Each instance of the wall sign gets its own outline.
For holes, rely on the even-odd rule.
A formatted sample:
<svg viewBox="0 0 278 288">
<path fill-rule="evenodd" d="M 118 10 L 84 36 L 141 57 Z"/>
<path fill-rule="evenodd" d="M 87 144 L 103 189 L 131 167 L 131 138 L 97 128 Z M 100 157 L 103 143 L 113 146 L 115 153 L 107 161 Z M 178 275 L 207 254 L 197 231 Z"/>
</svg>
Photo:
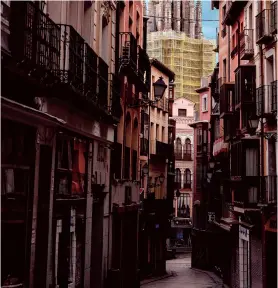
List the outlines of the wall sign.
<svg viewBox="0 0 278 288">
<path fill-rule="evenodd" d="M 249 230 L 246 228 L 240 225 L 239 226 L 239 238 L 245 241 L 248 241 L 249 243 Z"/>
<path fill-rule="evenodd" d="M 213 222 L 215 219 L 215 212 L 208 212 L 208 222 Z"/>
</svg>

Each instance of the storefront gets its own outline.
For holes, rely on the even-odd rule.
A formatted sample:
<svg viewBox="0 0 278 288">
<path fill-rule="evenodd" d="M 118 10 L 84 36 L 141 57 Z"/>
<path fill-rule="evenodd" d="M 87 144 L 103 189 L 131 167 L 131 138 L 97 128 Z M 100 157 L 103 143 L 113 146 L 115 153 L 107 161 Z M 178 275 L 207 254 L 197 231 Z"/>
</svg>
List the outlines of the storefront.
<svg viewBox="0 0 278 288">
<path fill-rule="evenodd" d="M 34 185 L 35 159 L 36 128 L 8 120 L 2 118 L 1 145 L 2 150 L 1 157 L 1 179 L 2 184 L 1 191 L 1 249 L 2 253 L 1 257 L 2 261 L 1 272 L 1 285 L 9 287 L 10 284 L 18 284 L 18 287 L 28 287 L 29 275 L 30 248 L 31 238 Z"/>
</svg>

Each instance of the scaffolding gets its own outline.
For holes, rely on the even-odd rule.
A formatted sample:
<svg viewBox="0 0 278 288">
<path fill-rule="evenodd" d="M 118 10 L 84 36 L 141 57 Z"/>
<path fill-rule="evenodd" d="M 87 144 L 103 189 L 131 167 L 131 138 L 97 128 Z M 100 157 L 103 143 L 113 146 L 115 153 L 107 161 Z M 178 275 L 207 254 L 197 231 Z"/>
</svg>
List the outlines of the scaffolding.
<svg viewBox="0 0 278 288">
<path fill-rule="evenodd" d="M 178 32 L 171 30 L 169 31 L 164 31 L 152 32 L 148 34 L 148 53 L 150 57 L 158 59 L 160 61 L 170 68 L 176 74 L 175 81 L 175 98 L 185 97 L 195 103 L 199 102 L 198 95 L 194 90 L 199 88 L 201 84 L 201 78 L 209 76 L 212 73 L 215 66 L 216 59 L 214 50 L 216 42 L 211 40 L 189 38 L 184 32 Z"/>
</svg>

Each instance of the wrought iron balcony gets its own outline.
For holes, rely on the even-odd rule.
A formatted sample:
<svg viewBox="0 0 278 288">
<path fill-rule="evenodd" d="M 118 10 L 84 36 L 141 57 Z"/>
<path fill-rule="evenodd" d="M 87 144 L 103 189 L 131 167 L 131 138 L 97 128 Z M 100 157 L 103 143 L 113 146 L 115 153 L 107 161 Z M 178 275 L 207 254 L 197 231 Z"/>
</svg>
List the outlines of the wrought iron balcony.
<svg viewBox="0 0 278 288">
<path fill-rule="evenodd" d="M 97 97 L 98 90 L 97 87 L 98 85 L 97 81 L 98 75 L 98 57 L 97 55 L 90 46 L 86 43 L 85 46 L 85 69 L 84 88 L 84 92 L 87 98 L 95 100 Z"/>
<path fill-rule="evenodd" d="M 254 106 L 255 101 L 256 87 L 256 66 L 254 65 L 242 65 L 238 67 L 237 68 L 235 72 L 235 101 L 234 105 L 236 106 L 240 104 L 240 103 L 247 104 Z"/>
<path fill-rule="evenodd" d="M 183 189 L 191 189 L 192 187 L 191 180 L 188 184 L 188 182 L 183 184 Z"/>
<path fill-rule="evenodd" d="M 220 118 L 224 118 L 226 116 L 231 116 L 233 113 L 234 109 L 233 105 L 234 91 L 234 84 L 224 84 L 226 85 L 222 85 L 220 89 Z"/>
<path fill-rule="evenodd" d="M 254 56 L 254 52 L 253 35 L 253 29 L 244 29 L 240 34 L 240 56 L 241 60 L 249 60 Z"/>
<path fill-rule="evenodd" d="M 128 76 L 133 76 L 137 77 L 137 54 L 138 48 L 136 39 L 131 32 L 121 32 L 119 33 L 120 39 L 120 45 L 119 49 L 120 53 L 119 62 L 121 68 L 124 74 Z"/>
<path fill-rule="evenodd" d="M 84 89 L 83 81 L 84 69 L 85 42 L 81 36 L 72 26 L 63 24 L 59 24 L 61 31 L 61 40 L 62 44 L 61 51 L 61 63 L 60 67 L 56 72 L 57 76 L 59 77 L 61 82 L 69 85 L 78 93 L 82 94 Z"/>
<path fill-rule="evenodd" d="M 256 98 L 257 116 L 262 117 L 260 116 L 267 117 L 273 116 L 273 114 L 277 112 L 277 84 L 278 80 L 271 82 L 271 85 L 265 85 L 258 88 L 257 87 L 256 94 Z"/>
<path fill-rule="evenodd" d="M 36 3 L 29 1 L 28 2 L 22 1 L 11 1 L 10 22 L 10 48 L 12 56 L 20 66 L 22 68 L 28 71 L 29 74 L 42 80 L 47 83 L 51 83 L 55 80 L 53 78 L 54 76 L 53 71 L 59 69 L 60 61 L 60 26 L 55 24 L 49 17 L 41 11 Z"/>
<path fill-rule="evenodd" d="M 228 25 L 228 26 L 233 25 L 240 15 L 240 13 L 248 1 L 238 0 L 228 0 L 227 2 L 226 0 L 227 5 L 226 9 L 226 13 L 224 19 L 222 23 Z"/>
<path fill-rule="evenodd" d="M 120 94 L 121 88 L 121 83 L 120 78 L 116 75 L 111 73 L 110 76 L 110 107 L 109 111 L 112 115 L 113 116 L 119 120 L 123 113 L 120 100 L 121 96 Z"/>
<path fill-rule="evenodd" d="M 149 58 L 147 54 L 145 49 L 141 48 L 141 46 L 138 46 L 138 74 L 140 82 L 138 86 L 137 84 L 139 90 L 143 92 L 147 92 L 150 88 L 150 79 L 148 79 L 149 75 L 148 75 L 147 71 L 150 67 L 150 63 Z"/>
<path fill-rule="evenodd" d="M 150 154 L 153 155 L 154 155 L 161 158 L 162 156 L 164 160 L 165 159 L 169 159 L 169 158 L 171 155 L 171 148 L 169 144 L 168 143 L 164 143 L 160 141 L 154 140 L 151 141 Z"/>
<path fill-rule="evenodd" d="M 273 32 L 274 32 L 275 27 L 273 27 L 275 20 L 277 23 L 277 20 L 271 18 L 275 15 L 272 9 L 266 9 L 262 11 L 256 16 L 256 33 L 257 31 L 256 39 L 256 43 L 259 44 L 267 44 L 271 42 L 274 38 Z M 277 16 L 277 11 L 276 14 Z"/>
<path fill-rule="evenodd" d="M 99 67 L 98 65 L 99 78 L 98 97 L 96 103 L 99 107 L 101 107 L 105 109 L 108 109 L 108 66 L 105 61 L 101 58 L 99 56 Z"/>
</svg>

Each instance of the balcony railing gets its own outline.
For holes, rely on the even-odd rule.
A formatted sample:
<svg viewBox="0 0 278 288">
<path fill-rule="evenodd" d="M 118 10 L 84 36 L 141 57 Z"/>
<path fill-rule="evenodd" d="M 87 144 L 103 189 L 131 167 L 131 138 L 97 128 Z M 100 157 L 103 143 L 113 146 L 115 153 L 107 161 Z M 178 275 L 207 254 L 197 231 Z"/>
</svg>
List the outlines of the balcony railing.
<svg viewBox="0 0 278 288">
<path fill-rule="evenodd" d="M 169 158 L 170 151 L 169 144 L 158 141 L 156 141 L 156 154 L 164 157 L 167 159 Z"/>
<path fill-rule="evenodd" d="M 97 92 L 98 94 L 97 88 L 98 82 L 97 84 L 98 70 L 98 57 L 97 55 L 90 46 L 86 43 L 85 46 L 85 75 L 84 88 L 84 92 L 86 96 L 87 97 L 94 100 L 97 99 Z"/>
<path fill-rule="evenodd" d="M 256 94 L 256 98 L 257 116 L 266 116 L 271 114 L 277 112 L 277 80 L 273 82 L 272 81 L 271 85 L 265 85 L 258 88 L 257 87 Z"/>
<path fill-rule="evenodd" d="M 148 139 L 144 138 L 141 138 L 140 141 L 140 155 L 145 156 L 149 155 L 148 154 L 149 143 Z"/>
<path fill-rule="evenodd" d="M 104 60 L 100 58 L 99 59 L 99 65 L 98 69 L 99 73 L 99 85 L 98 90 L 99 88 L 98 94 L 97 105 L 106 109 L 108 108 L 108 97 L 107 99 L 108 91 L 108 66 Z"/>
<path fill-rule="evenodd" d="M 235 74 L 235 96 L 234 105 L 236 106 L 241 103 L 248 104 L 252 106 L 255 102 L 256 86 L 256 66 L 254 65 L 241 65 L 236 69 Z"/>
<path fill-rule="evenodd" d="M 240 34 L 240 56 L 241 60 L 249 60 L 254 56 L 254 52 L 253 35 L 253 29 L 244 29 Z"/>
<path fill-rule="evenodd" d="M 136 39 L 131 32 L 121 32 L 119 33 L 120 37 L 120 47 L 119 52 L 120 50 L 120 57 L 119 62 L 120 60 L 120 65 L 123 69 L 127 69 L 127 71 L 131 71 L 136 74 L 137 74 L 137 41 Z"/>
<path fill-rule="evenodd" d="M 79 34 L 72 26 L 63 24 L 59 24 L 61 31 L 61 39 L 62 43 L 61 52 L 61 62 L 60 69 L 56 70 L 57 75 L 62 83 L 66 83 L 70 85 L 76 89 L 79 93 L 83 93 L 83 88 L 84 90 L 83 84 L 84 66 L 85 42 L 83 38 Z"/>
<path fill-rule="evenodd" d="M 228 85 L 223 85 L 221 86 L 220 99 L 220 113 L 222 118 L 226 115 L 232 115 L 233 111 L 233 107 L 234 89 L 234 84 L 226 84 Z"/>
<path fill-rule="evenodd" d="M 192 188 L 192 184 L 190 180 L 189 182 L 183 183 L 183 188 L 186 189 L 191 189 Z"/>
<path fill-rule="evenodd" d="M 274 21 L 278 21 L 276 20 L 272 20 L 271 18 L 274 14 L 273 15 L 272 9 L 266 9 L 262 11 L 256 16 L 256 33 L 257 31 L 256 39 L 256 43 L 259 44 L 267 44 L 271 41 L 273 40 L 273 34 L 275 27 L 273 27 L 274 23 Z M 277 11 L 276 14 L 277 16 Z"/>
<path fill-rule="evenodd" d="M 37 73 L 32 73 L 45 80 L 48 77 L 54 77 L 52 72 L 58 69 L 60 62 L 60 26 L 55 24 L 47 15 L 43 13 L 35 3 L 30 1 L 29 2 L 21 1 L 23 2 L 15 1 L 11 2 L 10 41 L 10 46 L 12 57 L 24 68 L 35 71 Z"/>
<path fill-rule="evenodd" d="M 227 25 L 233 25 L 239 16 L 241 11 L 244 7 L 248 1 L 240 0 L 230 0 L 226 1 L 226 13 L 224 17 L 223 23 Z"/>
<path fill-rule="evenodd" d="M 123 112 L 122 109 L 120 101 L 121 95 L 120 96 L 121 87 L 121 83 L 120 78 L 116 75 L 114 74 L 110 74 L 110 107 L 109 111 L 112 115 L 118 119 L 120 119 L 121 116 Z"/>
</svg>

